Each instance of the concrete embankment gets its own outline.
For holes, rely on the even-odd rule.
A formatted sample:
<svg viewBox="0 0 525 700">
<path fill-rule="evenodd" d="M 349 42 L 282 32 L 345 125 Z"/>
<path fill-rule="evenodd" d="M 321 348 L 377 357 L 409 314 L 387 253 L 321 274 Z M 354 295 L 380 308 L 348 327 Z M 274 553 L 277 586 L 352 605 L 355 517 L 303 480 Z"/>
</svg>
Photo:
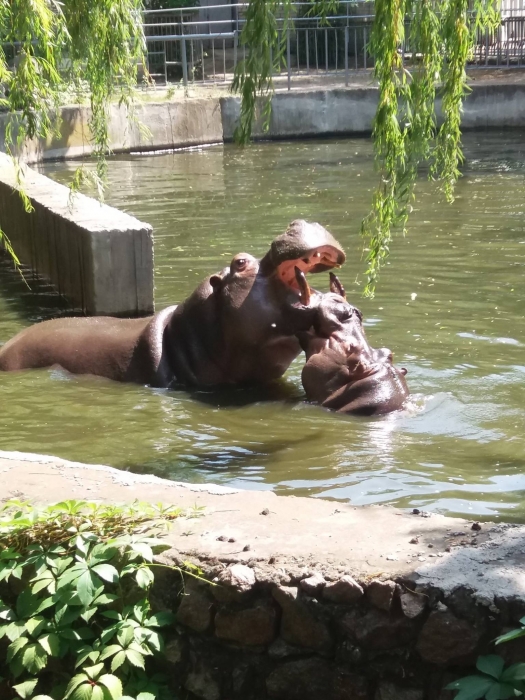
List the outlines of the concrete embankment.
<svg viewBox="0 0 525 700">
<path fill-rule="evenodd" d="M 199 517 L 181 517 L 166 538 L 171 549 L 159 557 L 166 564 L 196 563 L 215 586 L 187 578 L 184 597 L 180 598 L 180 575 L 168 569 L 159 572 L 153 594 L 157 607 L 175 610 L 177 623 L 168 633 L 167 669 L 195 699 L 214 700 L 448 700 L 453 695 L 442 688 L 451 680 L 471 672 L 477 654 L 495 652 L 491 640 L 504 630 L 515 627 L 525 612 L 525 526 L 482 524 L 420 512 L 414 513 L 381 506 L 361 507 L 318 499 L 279 497 L 268 491 L 244 491 L 209 485 L 181 484 L 104 467 L 69 462 L 52 457 L 0 452 L 0 497 L 16 497 L 42 503 L 74 498 L 119 503 L 137 499 L 175 504 L 196 514 L 195 505 L 203 507 Z M 497 648 L 509 662 L 523 661 L 523 645 L 518 641 Z"/>
<path fill-rule="evenodd" d="M 26 167 L 19 173 L 10 158 L 0 153 L 0 227 L 10 240 L 21 262 L 52 283 L 58 292 L 66 297 L 72 306 L 90 315 L 142 315 L 154 312 L 152 227 L 120 211 L 80 194 L 70 199 L 70 189 Z M 22 187 L 34 210 L 28 214 L 17 191 Z"/>
<path fill-rule="evenodd" d="M 158 102 L 137 101 L 132 119 L 124 106 L 113 105 L 110 110 L 110 126 L 111 146 L 114 153 L 190 147 L 232 140 L 240 109 L 239 97 L 209 93 L 202 88 L 198 97 L 163 99 Z M 373 85 L 361 85 L 348 88 L 313 86 L 287 91 L 278 91 L 274 97 L 269 132 L 263 133 L 259 123 L 254 130 L 254 138 L 284 139 L 336 135 L 341 136 L 370 134 L 377 104 L 377 88 Z M 496 80 L 480 80 L 471 84 L 472 91 L 465 100 L 462 124 L 465 129 L 525 127 L 525 83 L 506 81 L 504 76 Z M 32 141 L 26 144 L 22 156 L 27 163 L 59 158 L 80 158 L 90 154 L 93 147 L 88 125 L 90 108 L 84 106 L 63 107 L 61 133 L 45 142 Z M 6 115 L 0 117 L 0 137 L 5 130 Z M 140 123 L 148 128 L 149 135 L 140 128 Z"/>
</svg>

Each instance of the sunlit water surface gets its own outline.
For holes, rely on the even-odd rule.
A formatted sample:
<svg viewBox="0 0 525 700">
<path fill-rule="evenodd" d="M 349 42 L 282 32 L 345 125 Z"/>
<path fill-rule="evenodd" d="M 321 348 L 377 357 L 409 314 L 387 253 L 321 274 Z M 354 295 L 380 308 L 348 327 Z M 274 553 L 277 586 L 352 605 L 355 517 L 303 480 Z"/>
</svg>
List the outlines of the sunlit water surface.
<svg viewBox="0 0 525 700">
<path fill-rule="evenodd" d="M 348 261 L 340 275 L 351 300 L 363 309 L 370 343 L 392 347 L 397 364 L 407 367 L 413 402 L 406 411 L 376 420 L 340 416 L 305 403 L 300 381 L 301 359 L 294 363 L 280 386 L 268 392 L 231 391 L 227 394 L 162 391 L 86 377 L 72 377 L 55 370 L 0 375 L 1 408 L 0 449 L 50 453 L 74 460 L 103 463 L 134 471 L 154 473 L 174 480 L 207 481 L 294 494 L 350 499 L 354 504 L 385 503 L 474 516 L 525 519 L 525 197 L 524 134 L 471 133 L 466 138 L 467 165 L 453 205 L 444 204 L 435 187 L 422 177 L 407 239 L 397 239 L 374 301 L 360 298 L 363 266 L 358 230 L 375 184 L 371 146 L 368 140 L 341 140 L 259 144 L 242 151 L 232 146 L 218 146 L 191 152 L 120 157 L 110 161 L 108 202 L 154 225 L 157 309 L 184 299 L 207 274 L 222 268 L 237 251 L 263 255 L 270 241 L 296 216 L 319 221 L 328 227 L 347 249 Z M 0 343 L 31 322 L 58 313 L 57 302 L 43 288 L 38 295 L 25 290 L 3 261 L 0 282 Z M 75 164 L 43 165 L 43 172 L 64 182 L 71 178 Z M 326 274 L 315 279 L 316 287 L 327 289 Z"/>
</svg>

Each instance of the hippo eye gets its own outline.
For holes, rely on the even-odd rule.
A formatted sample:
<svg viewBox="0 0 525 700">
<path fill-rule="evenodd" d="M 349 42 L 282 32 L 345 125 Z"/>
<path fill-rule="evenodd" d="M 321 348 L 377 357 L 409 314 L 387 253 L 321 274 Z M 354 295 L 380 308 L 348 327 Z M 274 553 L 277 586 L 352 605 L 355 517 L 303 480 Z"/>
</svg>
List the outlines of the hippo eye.
<svg viewBox="0 0 525 700">
<path fill-rule="evenodd" d="M 243 258 L 239 258 L 234 261 L 235 270 L 236 269 L 237 271 L 241 271 L 246 267 L 247 263 L 247 259 Z"/>
</svg>

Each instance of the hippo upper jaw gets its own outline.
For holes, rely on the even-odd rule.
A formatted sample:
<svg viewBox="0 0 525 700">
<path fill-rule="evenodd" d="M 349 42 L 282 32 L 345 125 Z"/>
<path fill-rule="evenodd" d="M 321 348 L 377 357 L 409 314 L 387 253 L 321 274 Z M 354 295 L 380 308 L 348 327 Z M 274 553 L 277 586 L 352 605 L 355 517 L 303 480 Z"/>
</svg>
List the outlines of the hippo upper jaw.
<svg viewBox="0 0 525 700">
<path fill-rule="evenodd" d="M 346 260 L 345 254 L 341 246 L 331 234 L 318 223 L 313 223 L 302 220 L 295 220 L 289 226 L 285 233 L 275 239 L 272 243 L 269 250 L 260 262 L 260 268 L 261 274 L 267 277 L 273 276 L 281 282 L 298 297 L 301 296 L 296 274 L 296 267 L 305 274 L 322 272 L 341 266 Z"/>
</svg>

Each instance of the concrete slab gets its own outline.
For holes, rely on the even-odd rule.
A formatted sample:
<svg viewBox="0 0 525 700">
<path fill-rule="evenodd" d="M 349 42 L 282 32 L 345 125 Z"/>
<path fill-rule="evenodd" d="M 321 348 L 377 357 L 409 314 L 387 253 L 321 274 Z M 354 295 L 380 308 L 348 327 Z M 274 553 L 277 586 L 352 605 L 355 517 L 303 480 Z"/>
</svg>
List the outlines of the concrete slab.
<svg viewBox="0 0 525 700">
<path fill-rule="evenodd" d="M 525 599 L 525 526 L 483 523 L 472 530 L 472 522 L 436 514 L 403 512 L 387 506 L 355 507 L 350 504 L 318 499 L 276 495 L 271 492 L 237 490 L 210 484 L 177 483 L 148 475 L 139 475 L 105 466 L 77 463 L 49 456 L 0 451 L 0 499 L 17 497 L 39 503 L 48 503 L 71 498 L 117 503 L 137 500 L 175 504 L 185 508 L 204 507 L 203 518 L 177 521 L 167 540 L 173 548 L 167 555 L 177 561 L 192 558 L 205 569 L 218 561 L 226 563 L 252 563 L 259 578 L 286 580 L 314 570 L 321 572 L 327 580 L 336 580 L 346 573 L 358 578 L 408 579 L 419 585 L 430 584 L 448 593 L 463 585 L 473 589 L 478 599 L 489 606 L 499 597 Z"/>
</svg>

